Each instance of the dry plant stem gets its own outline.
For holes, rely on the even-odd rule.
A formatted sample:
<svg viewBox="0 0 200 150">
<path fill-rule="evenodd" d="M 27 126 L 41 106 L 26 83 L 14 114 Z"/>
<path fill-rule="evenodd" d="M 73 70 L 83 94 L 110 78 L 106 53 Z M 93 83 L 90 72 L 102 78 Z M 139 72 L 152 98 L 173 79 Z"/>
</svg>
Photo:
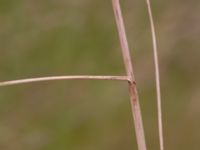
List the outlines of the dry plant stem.
<svg viewBox="0 0 200 150">
<path fill-rule="evenodd" d="M 159 136 L 160 144 L 160 150 L 164 150 L 164 143 L 163 132 L 162 115 L 161 98 L 160 82 L 159 69 L 158 56 L 157 43 L 155 31 L 155 27 L 154 23 L 153 18 L 151 7 L 150 0 L 146 0 L 147 5 L 148 9 L 148 12 L 150 20 L 151 30 L 153 43 L 154 59 L 155 70 L 156 84 L 157 101 L 158 117 Z"/>
<path fill-rule="evenodd" d="M 126 36 L 124 23 L 123 19 L 120 5 L 119 0 L 112 0 L 113 7 L 117 26 L 120 40 L 124 62 L 127 74 L 127 75 L 129 78 L 129 90 L 131 105 L 135 128 L 136 136 L 138 147 L 139 150 L 145 150 L 147 149 L 146 146 L 145 138 L 143 125 L 141 112 L 140 108 L 139 99 L 135 83 L 135 78 L 133 72 L 132 65 L 129 48 L 127 38 Z"/>
<path fill-rule="evenodd" d="M 78 75 L 74 76 L 58 76 L 42 77 L 37 78 L 21 79 L 17 80 L 7 81 L 0 82 L 0 86 L 4 86 L 15 85 L 28 83 L 39 82 L 45 81 L 62 80 L 115 80 L 124 81 L 128 81 L 128 77 L 126 76 L 97 76 L 81 75 Z"/>
</svg>

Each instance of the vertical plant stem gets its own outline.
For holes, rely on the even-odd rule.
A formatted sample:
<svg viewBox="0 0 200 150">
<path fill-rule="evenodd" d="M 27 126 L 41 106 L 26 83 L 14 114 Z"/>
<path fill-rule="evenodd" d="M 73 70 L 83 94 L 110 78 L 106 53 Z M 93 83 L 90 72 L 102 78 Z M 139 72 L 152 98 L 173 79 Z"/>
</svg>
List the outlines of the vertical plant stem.
<svg viewBox="0 0 200 150">
<path fill-rule="evenodd" d="M 146 150 L 146 145 L 144 131 L 143 125 L 141 112 L 140 108 L 139 99 L 136 87 L 134 74 L 133 73 L 132 65 L 129 48 L 125 30 L 124 22 L 123 19 L 120 5 L 119 0 L 112 0 L 113 7 L 114 11 L 115 17 L 116 22 L 119 35 L 121 47 L 124 63 L 126 70 L 127 75 L 129 79 L 128 85 L 129 87 L 130 100 L 131 102 L 132 113 L 134 121 L 136 136 L 138 147 L 139 150 Z"/>
<path fill-rule="evenodd" d="M 152 36 L 153 44 L 154 60 L 155 69 L 156 85 L 157 101 L 158 116 L 158 120 L 159 136 L 160 150 L 164 150 L 164 144 L 163 131 L 162 114 L 161 98 L 160 81 L 159 69 L 158 52 L 157 43 L 155 31 L 155 27 L 153 19 L 152 11 L 151 7 L 150 0 L 146 0 L 150 22 Z"/>
</svg>

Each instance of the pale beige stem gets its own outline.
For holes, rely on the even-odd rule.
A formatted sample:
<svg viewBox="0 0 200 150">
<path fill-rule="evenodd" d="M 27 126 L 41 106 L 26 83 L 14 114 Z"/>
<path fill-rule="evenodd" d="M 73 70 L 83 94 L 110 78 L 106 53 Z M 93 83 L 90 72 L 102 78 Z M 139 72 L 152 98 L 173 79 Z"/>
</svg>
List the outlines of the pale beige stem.
<svg viewBox="0 0 200 150">
<path fill-rule="evenodd" d="M 21 79 L 17 80 L 7 81 L 0 82 L 0 86 L 4 86 L 15 85 L 28 83 L 39 82 L 46 81 L 63 80 L 112 80 L 127 81 L 129 80 L 127 76 L 99 76 L 83 75 L 76 75 L 74 76 L 57 76 L 43 77 L 35 78 Z"/>
<path fill-rule="evenodd" d="M 147 5 L 148 9 L 148 12 L 150 20 L 151 29 L 153 44 L 154 60 L 155 69 L 156 85 L 157 101 L 158 117 L 159 136 L 160 146 L 160 150 L 164 150 L 164 142 L 163 131 L 162 114 L 161 98 L 160 81 L 159 68 L 158 53 L 157 42 L 156 38 L 155 27 L 154 23 L 153 18 L 151 7 L 150 0 L 146 0 Z"/>
<path fill-rule="evenodd" d="M 126 70 L 128 76 L 130 81 L 128 82 L 129 84 L 129 90 L 131 105 L 135 128 L 138 147 L 139 150 L 145 150 L 147 149 L 146 146 L 145 138 L 143 125 L 141 112 L 140 108 L 139 99 L 136 87 L 134 73 L 133 75 L 133 70 L 130 53 L 127 39 L 125 31 L 125 28 L 122 14 L 120 5 L 119 0 L 112 0 L 113 7 L 114 11 L 115 17 L 116 22 L 119 35 L 123 57 Z"/>
</svg>

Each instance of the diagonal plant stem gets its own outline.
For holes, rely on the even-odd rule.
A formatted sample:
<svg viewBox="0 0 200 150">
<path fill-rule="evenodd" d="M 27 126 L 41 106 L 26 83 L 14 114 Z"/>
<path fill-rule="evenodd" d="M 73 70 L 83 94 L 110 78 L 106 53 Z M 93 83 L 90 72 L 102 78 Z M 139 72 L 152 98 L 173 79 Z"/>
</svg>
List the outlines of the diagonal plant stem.
<svg viewBox="0 0 200 150">
<path fill-rule="evenodd" d="M 63 80 L 114 80 L 125 81 L 129 81 L 128 77 L 126 76 L 99 76 L 83 75 L 75 75 L 73 76 L 53 76 L 45 77 L 33 78 L 23 79 L 7 81 L 0 82 L 0 86 L 4 86 L 15 85 L 28 83 L 39 82 L 46 81 Z"/>
<path fill-rule="evenodd" d="M 129 87 L 130 100 L 131 102 L 132 113 L 134 121 L 136 136 L 138 147 L 139 150 L 145 150 L 147 149 L 146 146 L 145 138 L 143 125 L 142 118 L 139 101 L 139 97 L 137 91 L 135 82 L 135 78 L 133 72 L 131 59 L 130 52 L 126 35 L 124 23 L 120 5 L 119 0 L 112 0 L 113 10 L 114 10 L 115 18 L 117 26 L 119 37 L 121 46 L 122 56 L 123 54 L 124 63 L 126 70 L 127 75 L 129 79 L 128 85 Z"/>
<path fill-rule="evenodd" d="M 156 85 L 157 101 L 158 116 L 158 120 L 159 136 L 160 146 L 160 150 L 164 150 L 164 142 L 163 131 L 162 114 L 161 98 L 160 81 L 159 68 L 158 53 L 157 42 L 156 37 L 155 28 L 152 12 L 150 1 L 151 0 L 146 0 L 150 22 L 152 36 L 153 44 L 154 60 L 155 69 Z"/>
</svg>

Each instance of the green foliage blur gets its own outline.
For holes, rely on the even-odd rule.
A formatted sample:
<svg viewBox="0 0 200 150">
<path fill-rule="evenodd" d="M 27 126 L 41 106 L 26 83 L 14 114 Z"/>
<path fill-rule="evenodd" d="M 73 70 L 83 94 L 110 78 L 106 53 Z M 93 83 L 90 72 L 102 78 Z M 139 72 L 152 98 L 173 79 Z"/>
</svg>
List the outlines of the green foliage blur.
<svg viewBox="0 0 200 150">
<path fill-rule="evenodd" d="M 105 0 L 96 1 L 92 0 L 16 0 L 0 0 L 0 81 L 43 76 L 84 74 L 99 75 L 121 75 L 125 74 L 112 8 L 111 1 Z M 6 87 L 0 87 L 0 150 L 108 150 L 132 150 L 137 148 L 126 83 L 114 81 L 53 81 Z M 169 150 L 198 150 L 200 146 L 200 108 L 200 79 L 200 44 L 199 40 L 200 34 L 200 2 L 194 0 L 188 1 L 184 0 L 152 1 L 153 10 L 158 39 L 162 89 L 165 147 Z M 154 70 L 151 37 L 148 16 L 145 1 L 125 0 L 121 2 L 129 40 L 139 93 L 146 135 L 148 150 L 159 150 L 158 143 L 157 118 L 155 92 Z"/>
</svg>

